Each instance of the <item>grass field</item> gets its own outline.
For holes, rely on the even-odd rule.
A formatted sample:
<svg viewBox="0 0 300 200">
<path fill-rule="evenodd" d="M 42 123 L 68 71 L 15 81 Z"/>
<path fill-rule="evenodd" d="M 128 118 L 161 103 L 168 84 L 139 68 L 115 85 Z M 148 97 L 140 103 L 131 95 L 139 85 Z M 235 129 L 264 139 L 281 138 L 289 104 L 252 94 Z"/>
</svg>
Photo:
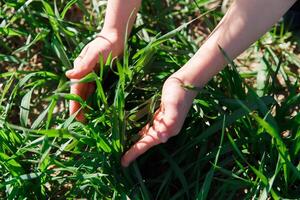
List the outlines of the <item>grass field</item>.
<svg viewBox="0 0 300 200">
<path fill-rule="evenodd" d="M 114 62 L 110 59 L 105 63 L 100 63 L 100 74 L 91 73 L 80 82 L 96 82 L 96 93 L 84 103 L 78 96 L 69 94 L 70 81 L 64 75 L 84 46 L 102 29 L 106 1 L 60 0 L 50 1 L 36 0 L 0 1 L 0 199 L 71 199 L 75 198 L 96 199 L 277 199 L 300 199 L 300 87 L 299 76 L 300 59 L 297 35 L 288 31 L 284 23 L 280 22 L 236 60 L 232 61 L 198 93 L 180 134 L 165 143 L 150 150 L 126 169 L 120 166 L 120 157 L 138 137 L 137 133 L 150 119 L 159 102 L 161 88 L 165 79 L 186 63 L 220 20 L 226 7 L 223 1 L 201 0 L 183 0 L 173 1 L 145 0 L 122 57 Z M 69 116 L 68 100 L 78 100 L 87 110 L 87 123 L 83 124 L 74 120 L 74 116 Z M 195 22 L 187 23 L 198 17 Z"/>
</svg>

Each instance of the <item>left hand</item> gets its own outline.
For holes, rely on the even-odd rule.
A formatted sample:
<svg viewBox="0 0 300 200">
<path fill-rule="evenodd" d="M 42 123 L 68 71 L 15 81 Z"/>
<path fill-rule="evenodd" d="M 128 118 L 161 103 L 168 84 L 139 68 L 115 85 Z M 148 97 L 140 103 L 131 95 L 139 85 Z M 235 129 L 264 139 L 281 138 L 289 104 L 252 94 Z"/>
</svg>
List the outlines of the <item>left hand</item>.
<svg viewBox="0 0 300 200">
<path fill-rule="evenodd" d="M 96 66 L 99 60 L 99 55 L 102 54 L 105 63 L 108 56 L 111 52 L 113 57 L 120 55 L 123 50 L 123 43 L 118 34 L 111 31 L 103 31 L 93 40 L 86 45 L 81 52 L 79 56 L 75 59 L 74 64 L 74 69 L 70 70 L 66 72 L 66 76 L 72 80 L 70 81 L 77 81 L 79 80 L 88 74 L 93 71 L 97 71 Z M 75 94 L 79 96 L 84 100 L 85 100 L 94 92 L 95 88 L 94 83 L 74 83 L 71 86 L 70 94 Z M 70 113 L 71 115 L 77 112 L 81 107 L 80 103 L 70 100 Z M 76 115 L 76 119 L 84 123 L 85 119 L 83 110 L 79 110 L 81 111 Z"/>
<path fill-rule="evenodd" d="M 161 104 L 159 109 L 154 114 L 152 123 L 148 123 L 139 133 L 141 137 L 123 156 L 121 160 L 122 167 L 127 167 L 131 162 L 141 155 L 154 146 L 159 144 L 164 143 L 171 137 L 177 135 L 180 131 L 183 125 L 184 121 L 191 106 L 192 102 L 196 95 L 196 91 L 189 90 L 183 87 L 184 81 L 178 78 L 173 75 L 166 80 L 163 87 L 162 91 Z"/>
</svg>

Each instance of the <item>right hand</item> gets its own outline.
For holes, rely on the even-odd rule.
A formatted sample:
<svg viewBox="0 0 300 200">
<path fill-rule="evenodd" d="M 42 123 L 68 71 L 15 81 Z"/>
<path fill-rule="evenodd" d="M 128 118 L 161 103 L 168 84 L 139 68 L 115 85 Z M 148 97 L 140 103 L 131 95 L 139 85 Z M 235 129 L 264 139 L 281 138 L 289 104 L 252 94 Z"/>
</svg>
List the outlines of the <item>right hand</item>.
<svg viewBox="0 0 300 200">
<path fill-rule="evenodd" d="M 75 81 L 82 78 L 94 70 L 96 65 L 99 60 L 99 53 L 103 56 L 105 62 L 111 52 L 113 57 L 119 56 L 123 50 L 123 45 L 122 40 L 118 39 L 118 37 L 111 33 L 109 34 L 99 34 L 94 40 L 90 42 L 84 47 L 79 56 L 75 59 L 74 64 L 74 68 L 66 72 L 66 76 L 73 81 Z M 94 83 L 77 83 L 71 85 L 70 93 L 78 95 L 85 101 L 95 90 Z M 80 108 L 80 104 L 75 101 L 70 101 L 70 105 L 69 110 L 71 115 L 78 111 Z M 84 114 L 82 110 L 77 114 L 76 119 L 79 121 L 84 122 L 85 120 Z"/>
<path fill-rule="evenodd" d="M 127 167 L 131 162 L 154 146 L 163 143 L 167 142 L 168 139 L 178 134 L 180 131 L 184 123 L 186 117 L 194 99 L 197 93 L 194 91 L 186 89 L 183 87 L 187 82 L 190 86 L 189 80 L 184 80 L 178 73 L 174 74 L 165 81 L 162 91 L 161 104 L 159 108 L 155 113 L 151 122 L 150 122 L 138 133 L 141 137 L 123 156 L 121 160 L 122 167 Z"/>
</svg>

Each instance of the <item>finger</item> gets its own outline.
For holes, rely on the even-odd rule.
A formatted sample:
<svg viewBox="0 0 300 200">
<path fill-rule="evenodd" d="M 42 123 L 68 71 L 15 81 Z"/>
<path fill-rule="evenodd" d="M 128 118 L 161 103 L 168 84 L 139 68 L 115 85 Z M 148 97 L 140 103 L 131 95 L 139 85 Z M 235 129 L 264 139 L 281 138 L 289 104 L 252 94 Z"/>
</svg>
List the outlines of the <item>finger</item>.
<svg viewBox="0 0 300 200">
<path fill-rule="evenodd" d="M 84 100 L 86 99 L 87 91 L 87 84 L 81 83 L 78 83 L 71 85 L 71 89 L 70 93 L 73 94 L 75 94 L 79 96 Z M 70 102 L 70 113 L 71 115 L 78 111 L 81 107 L 80 103 L 72 100 Z M 77 114 L 76 119 L 79 121 L 84 122 L 85 119 L 83 111 L 82 110 Z"/>
<path fill-rule="evenodd" d="M 93 94 L 95 90 L 95 86 L 94 83 L 88 83 L 87 94 L 86 95 L 86 99 L 91 95 Z"/>
<path fill-rule="evenodd" d="M 139 133 L 139 137 L 140 135 L 141 137 L 146 133 L 147 133 L 149 128 L 151 127 L 151 123 L 152 123 L 159 118 L 161 118 L 162 115 L 161 108 L 160 106 L 155 112 L 152 118 L 153 118 L 153 121 L 149 123 L 146 124 Z"/>
<path fill-rule="evenodd" d="M 142 130 L 138 132 L 140 133 L 138 133 L 140 137 L 141 137 L 147 133 L 150 127 L 150 124 L 148 123 L 141 129 Z"/>
<path fill-rule="evenodd" d="M 87 100 L 88 97 L 94 92 L 95 88 L 94 84 L 92 83 L 86 83 L 88 84 L 79 85 L 75 85 L 70 93 L 75 94 L 80 95 L 83 100 Z M 70 115 L 73 114 L 78 111 L 81 107 L 80 103 L 79 103 L 75 101 L 70 101 Z M 85 120 L 84 111 L 82 110 L 80 110 L 76 117 L 77 120 L 83 122 L 85 122 L 86 118 Z"/>
<path fill-rule="evenodd" d="M 80 122 L 85 123 L 86 122 L 86 118 L 85 118 L 83 110 L 80 110 L 76 116 L 75 119 Z M 81 108 L 79 105 L 79 110 Z"/>
<path fill-rule="evenodd" d="M 74 61 L 73 64 L 75 69 L 76 66 L 79 66 L 83 58 L 82 56 L 78 56 Z M 66 72 L 69 73 L 70 69 L 69 71 Z"/>
<path fill-rule="evenodd" d="M 72 101 L 71 99 L 70 104 L 70 115 L 72 115 L 78 111 L 81 107 L 79 103 L 75 101 Z M 76 120 L 82 122 L 86 121 L 85 120 L 84 114 L 82 110 L 81 110 L 77 113 L 76 118 Z"/>
<path fill-rule="evenodd" d="M 76 59 L 76 61 L 73 69 L 66 72 L 66 76 L 71 79 L 80 79 L 82 78 L 89 73 L 92 72 L 98 60 L 98 54 L 93 49 L 89 48 L 88 50 L 87 48 L 85 55 L 81 58 L 83 59 Z"/>
<path fill-rule="evenodd" d="M 87 83 L 86 87 L 85 88 L 86 91 L 85 94 L 82 99 L 85 101 L 89 98 L 89 96 L 93 94 L 95 89 L 95 85 L 92 83 Z M 84 122 L 86 121 L 86 119 L 84 115 L 85 110 L 81 110 L 78 115 L 76 119 L 79 121 Z"/>
<path fill-rule="evenodd" d="M 150 127 L 151 127 L 150 123 L 147 123 L 142 129 L 139 133 L 140 136 L 142 136 L 146 133 L 147 133 Z M 161 112 L 161 108 L 158 108 L 155 112 L 152 118 L 153 118 L 153 122 L 156 118 L 158 118 L 159 115 L 162 115 L 160 114 Z"/>
<path fill-rule="evenodd" d="M 76 59 L 75 59 L 73 63 L 74 67 L 75 68 L 79 66 L 80 66 L 81 61 L 84 57 L 85 56 L 87 51 L 89 47 L 90 46 L 86 45 Z M 66 73 L 66 75 L 69 79 L 70 78 L 69 75 L 70 74 L 72 70 L 68 70 Z"/>
<path fill-rule="evenodd" d="M 163 142 L 162 139 L 164 136 L 160 133 L 159 133 L 151 127 L 150 127 L 147 134 L 143 134 L 145 135 L 129 149 L 123 156 L 121 160 L 121 163 L 123 167 L 128 167 L 131 162 L 141 155 L 154 146 L 159 144 Z"/>
</svg>

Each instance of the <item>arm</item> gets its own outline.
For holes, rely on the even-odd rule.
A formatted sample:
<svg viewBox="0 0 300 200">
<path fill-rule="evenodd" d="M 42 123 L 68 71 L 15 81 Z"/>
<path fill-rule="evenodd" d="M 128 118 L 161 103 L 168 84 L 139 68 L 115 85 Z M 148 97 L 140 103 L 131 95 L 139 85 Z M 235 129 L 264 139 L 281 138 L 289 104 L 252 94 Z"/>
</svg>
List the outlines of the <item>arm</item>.
<svg viewBox="0 0 300 200">
<path fill-rule="evenodd" d="M 207 40 L 198 51 L 183 67 L 168 78 L 164 84 L 162 92 L 161 106 L 156 112 L 152 123 L 145 126 L 140 133 L 141 139 L 126 152 L 122 159 L 122 165 L 127 166 L 139 156 L 155 145 L 165 142 L 171 137 L 178 134 L 184 122 L 186 116 L 196 95 L 196 92 L 184 89 L 181 84 L 191 84 L 198 87 L 202 87 L 216 74 L 223 68 L 226 62 L 223 55 L 220 51 L 218 45 L 222 47 L 232 59 L 237 56 L 269 29 L 272 25 L 276 23 L 279 19 L 297 0 L 236 0 L 219 24 Z"/>
<path fill-rule="evenodd" d="M 101 34 L 108 35 L 113 34 L 122 41 L 122 45 L 124 43 L 125 35 L 126 35 L 126 31 L 128 31 L 128 36 L 130 32 L 134 23 L 136 16 L 137 13 L 141 3 L 141 0 L 109 0 L 108 2 L 104 24 L 103 30 L 102 30 Z M 128 30 L 126 30 L 126 28 L 128 20 L 129 20 L 128 26 Z"/>
<path fill-rule="evenodd" d="M 66 72 L 66 76 L 72 80 L 81 79 L 86 75 L 94 70 L 97 63 L 99 59 L 99 54 L 103 55 L 104 61 L 111 52 L 114 57 L 119 56 L 123 52 L 125 36 L 127 31 L 129 33 L 132 27 L 137 13 L 141 3 L 141 0 L 108 0 L 104 26 L 100 34 L 93 40 L 84 47 L 79 56 L 75 59 L 74 64 L 74 68 Z M 80 96 L 85 101 L 94 91 L 94 83 L 77 83 L 71 85 L 71 94 L 76 94 Z M 76 113 L 80 108 L 80 104 L 75 101 L 70 101 L 70 114 Z M 77 114 L 76 119 L 80 121 L 85 121 L 84 115 L 82 110 Z M 126 30 L 128 20 L 129 20 L 128 27 L 128 31 Z"/>
<path fill-rule="evenodd" d="M 218 45 L 222 47 L 231 58 L 234 58 L 240 54 L 261 36 L 283 16 L 283 14 L 297 1 L 293 0 L 236 0 L 214 31 L 212 33 L 208 39 L 193 57 L 177 72 L 173 74 L 182 80 L 202 88 L 209 80 L 223 68 L 226 63 L 223 55 L 219 50 Z"/>
<path fill-rule="evenodd" d="M 79 79 L 83 77 L 93 70 L 98 59 L 99 53 L 103 54 L 104 58 L 112 51 L 113 56 L 117 56 L 122 53 L 124 44 L 125 36 L 126 31 L 130 32 L 134 22 L 136 15 L 141 3 L 141 0 L 126 0 L 125 4 L 123 0 L 108 0 L 107 8 L 105 17 L 104 26 L 101 32 L 97 38 L 93 41 L 86 45 L 74 63 L 74 69 L 70 70 L 66 73 L 67 77 L 73 79 Z M 128 30 L 126 28 L 129 19 L 129 23 Z M 101 49 L 100 44 L 106 47 Z M 130 18 L 132 11 L 133 14 L 130 20 Z"/>
</svg>

